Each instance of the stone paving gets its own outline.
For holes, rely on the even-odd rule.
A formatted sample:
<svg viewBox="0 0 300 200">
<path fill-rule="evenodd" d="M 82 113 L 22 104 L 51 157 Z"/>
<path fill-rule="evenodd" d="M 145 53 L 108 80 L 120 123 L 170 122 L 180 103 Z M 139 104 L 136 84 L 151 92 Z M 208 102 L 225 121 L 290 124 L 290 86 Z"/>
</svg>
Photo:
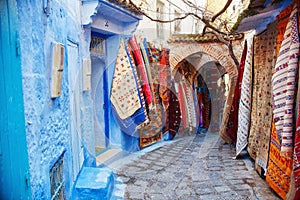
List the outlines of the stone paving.
<svg viewBox="0 0 300 200">
<path fill-rule="evenodd" d="M 273 200 L 280 199 L 268 186 L 265 181 L 255 171 L 253 162 L 249 158 L 237 159 L 233 159 L 235 152 L 233 145 L 223 144 L 217 133 L 207 133 L 206 135 L 198 136 L 187 136 L 178 138 L 151 151 L 143 154 L 136 153 L 136 157 L 123 164 L 111 165 L 117 177 L 115 194 L 112 199 L 150 199 L 161 200 L 168 199 L 173 200 L 177 199 L 194 200 L 192 199 L 219 200 L 245 199 L 254 200 Z"/>
</svg>

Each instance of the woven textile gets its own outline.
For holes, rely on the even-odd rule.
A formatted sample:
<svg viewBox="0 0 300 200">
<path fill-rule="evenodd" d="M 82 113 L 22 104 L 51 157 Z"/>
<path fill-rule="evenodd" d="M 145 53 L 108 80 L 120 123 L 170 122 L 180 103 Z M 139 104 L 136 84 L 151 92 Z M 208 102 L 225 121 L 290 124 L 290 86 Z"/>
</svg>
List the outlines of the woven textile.
<svg viewBox="0 0 300 200">
<path fill-rule="evenodd" d="M 181 112 L 181 120 L 182 118 L 181 127 L 182 127 L 181 132 L 183 132 L 183 129 L 187 128 L 187 116 L 188 118 L 185 104 L 185 96 L 183 90 L 183 86 L 181 82 L 179 82 L 178 85 L 178 94 L 179 104 Z"/>
<path fill-rule="evenodd" d="M 169 131 L 171 135 L 175 136 L 177 133 L 178 132 L 181 120 L 181 114 L 180 107 L 177 95 L 175 94 L 177 93 L 175 89 L 174 82 L 172 82 L 170 89 L 169 109 Z"/>
<path fill-rule="evenodd" d="M 253 45 L 253 38 L 250 38 L 247 42 L 247 52 L 244 70 L 242 83 L 241 90 L 241 97 L 239 106 L 238 121 L 237 139 L 236 148 L 236 154 L 237 156 L 242 152 L 240 151 L 244 150 L 248 143 L 248 139 L 247 141 L 249 130 L 250 121 L 251 103 L 251 98 L 252 90 L 251 92 L 252 84 L 252 73 Z"/>
<path fill-rule="evenodd" d="M 294 146 L 294 147 L 293 166 L 295 182 L 295 188 L 296 190 L 294 199 L 300 199 L 300 89 L 299 85 L 300 83 L 300 79 L 299 81 L 300 76 L 298 77 L 298 81 L 297 104 L 297 118 L 295 135 Z"/>
<path fill-rule="evenodd" d="M 145 100 L 144 95 L 141 84 L 141 78 L 139 77 L 138 70 L 140 69 L 138 69 L 136 64 L 134 58 L 133 50 L 128 42 L 126 46 L 125 47 L 127 53 L 129 58 L 130 63 L 133 69 L 133 71 L 137 86 L 138 86 L 138 93 L 140 98 L 141 108 L 142 109 L 143 109 L 146 120 L 142 123 L 144 124 L 140 124 L 140 126 L 147 125 L 145 124 L 149 123 L 149 120 L 146 107 L 146 103 Z"/>
<path fill-rule="evenodd" d="M 147 74 L 148 80 L 152 94 L 153 96 L 153 81 L 151 71 L 149 60 L 148 54 L 149 56 L 148 48 L 146 48 L 147 46 L 147 42 L 145 38 L 144 41 L 140 43 L 139 44 L 141 51 L 143 59 L 145 65 L 145 69 Z M 152 99 L 153 101 L 153 97 L 152 95 Z"/>
<path fill-rule="evenodd" d="M 283 199 L 285 199 L 286 195 L 289 190 L 291 180 L 292 166 L 292 159 L 289 159 L 280 155 L 280 141 L 276 132 L 274 123 L 272 123 L 272 127 L 271 138 L 269 156 L 267 170 L 266 181 L 271 188 Z"/>
<path fill-rule="evenodd" d="M 162 103 L 164 110 L 164 120 L 163 133 L 166 133 L 169 129 L 169 103 L 170 93 L 169 89 L 171 80 L 171 71 L 169 61 L 169 49 L 162 49 L 161 53 L 160 64 L 160 68 L 159 87 L 159 94 L 162 101 Z"/>
<path fill-rule="evenodd" d="M 151 90 L 147 73 L 143 58 L 143 57 L 138 44 L 134 35 L 132 38 L 130 38 L 129 42 L 131 49 L 134 52 L 130 52 L 134 55 L 134 58 L 137 69 L 139 76 L 140 82 L 142 89 L 143 93 L 145 97 L 146 102 L 148 105 L 152 103 L 152 94 Z"/>
<path fill-rule="evenodd" d="M 270 138 L 271 126 L 272 119 L 271 100 L 271 76 L 273 67 L 275 63 L 274 60 L 276 60 L 276 43 L 277 29 L 276 24 L 271 29 L 270 25 L 267 30 L 254 38 L 254 48 L 253 79 L 252 102 L 251 119 L 250 130 L 248 140 L 248 151 L 251 157 L 255 160 L 257 156 L 258 148 L 264 134 L 267 134 L 268 139 Z M 264 165 L 265 170 L 267 162 L 262 163 L 259 159 L 260 164 Z M 270 140 L 265 140 L 266 144 L 268 144 Z M 262 128 L 266 125 L 266 129 Z M 269 33 L 272 32 L 272 35 Z"/>
<path fill-rule="evenodd" d="M 197 132 L 200 133 L 204 124 L 203 116 L 204 104 L 204 100 L 203 102 L 204 97 L 204 93 L 202 89 L 202 87 L 203 87 L 205 83 L 201 75 L 198 75 L 197 80 L 197 99 L 199 107 L 198 106 L 199 110 L 199 115 L 198 128 Z"/>
<path fill-rule="evenodd" d="M 238 120 L 239 102 L 240 102 L 241 86 L 243 77 L 245 61 L 246 57 L 247 49 L 247 42 L 245 41 L 244 47 L 240 63 L 238 72 L 238 76 L 237 79 L 234 93 L 234 97 L 232 103 L 226 128 L 226 133 L 233 143 L 236 143 L 237 139 Z"/>
<path fill-rule="evenodd" d="M 188 118 L 188 123 L 189 131 L 192 131 L 193 126 L 195 129 L 196 125 L 196 120 L 195 107 L 194 105 L 192 93 L 190 84 L 189 83 L 185 78 L 183 81 L 183 86 L 186 99 L 186 107 Z"/>
<path fill-rule="evenodd" d="M 259 173 L 263 176 L 263 171 L 266 172 L 267 168 L 268 156 L 271 131 L 272 117 L 272 101 L 271 84 L 272 72 L 275 65 L 277 54 L 276 48 L 277 28 L 277 20 L 268 26 L 267 31 L 263 33 L 255 38 L 255 48 L 254 63 L 257 63 L 257 68 L 255 68 L 255 71 L 259 71 L 258 76 L 255 77 L 257 90 L 256 91 L 256 96 L 257 100 L 256 105 L 256 114 L 255 118 L 256 123 L 254 127 L 250 126 L 257 135 L 252 138 L 258 146 L 250 145 L 256 147 L 256 151 L 249 149 L 250 154 L 256 154 L 256 168 Z M 264 55 L 262 58 L 258 55 Z M 261 167 L 263 170 L 262 172 Z"/>
<path fill-rule="evenodd" d="M 134 76 L 133 69 L 130 64 L 129 58 L 126 52 L 123 39 L 120 43 L 119 51 L 116 62 L 116 65 L 112 82 L 112 90 L 111 94 L 110 99 L 117 113 L 121 119 L 125 119 L 129 117 L 135 113 L 141 106 L 140 100 L 138 92 L 138 87 Z"/>
<path fill-rule="evenodd" d="M 200 116 L 201 114 L 200 121 L 200 125 L 198 131 L 201 132 L 207 132 L 208 129 L 210 124 L 210 120 L 211 104 L 211 100 L 208 88 L 205 82 L 201 76 L 201 75 L 197 77 L 198 81 L 198 90 L 197 88 L 198 96 L 198 100 L 200 107 Z"/>
<path fill-rule="evenodd" d="M 284 156 L 291 157 L 293 152 L 293 141 L 294 121 L 293 114 L 294 116 L 295 89 L 296 79 L 298 68 L 299 44 L 299 38 L 297 24 L 297 8 L 295 7 L 292 12 L 284 35 L 284 39 L 282 43 L 276 63 L 274 71 L 272 78 L 273 96 L 273 109 L 275 126 L 278 137 L 281 143 L 281 154 Z"/>
<path fill-rule="evenodd" d="M 149 62 L 149 72 L 147 73 L 151 74 L 152 80 L 151 87 L 152 85 L 153 102 L 153 106 L 149 107 L 149 111 L 148 115 L 149 117 L 150 123 L 144 126 L 139 128 L 140 142 L 140 147 L 145 147 L 154 143 L 162 139 L 162 132 L 163 122 L 162 120 L 164 111 L 161 102 L 159 94 L 159 87 L 160 63 L 160 53 L 159 49 L 150 46 L 146 43 L 144 43 L 145 51 L 147 53 L 147 57 Z"/>
</svg>

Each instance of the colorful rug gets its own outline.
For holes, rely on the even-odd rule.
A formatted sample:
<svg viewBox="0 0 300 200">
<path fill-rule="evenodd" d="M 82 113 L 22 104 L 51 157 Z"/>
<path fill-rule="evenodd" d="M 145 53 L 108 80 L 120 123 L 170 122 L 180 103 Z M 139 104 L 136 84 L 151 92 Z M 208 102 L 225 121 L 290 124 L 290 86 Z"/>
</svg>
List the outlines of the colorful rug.
<svg viewBox="0 0 300 200">
<path fill-rule="evenodd" d="M 139 44 L 141 51 L 143 59 L 145 65 L 145 69 L 147 74 L 148 80 L 152 94 L 153 96 L 153 81 L 151 71 L 149 60 L 148 54 L 149 56 L 148 48 L 146 48 L 147 46 L 147 42 L 145 38 L 142 43 L 141 41 Z M 152 95 L 152 99 L 153 101 L 153 97 Z"/>
<path fill-rule="evenodd" d="M 169 133 L 174 137 L 177 133 L 178 132 L 181 120 L 181 114 L 180 107 L 177 95 L 176 95 L 177 93 L 175 88 L 175 84 L 173 81 L 171 84 L 170 90 L 169 107 Z"/>
<path fill-rule="evenodd" d="M 133 69 L 134 78 L 135 78 L 137 86 L 138 86 L 138 93 L 140 98 L 141 108 L 142 109 L 143 109 L 146 120 L 142 123 L 138 125 L 140 126 L 143 126 L 149 123 L 148 113 L 147 112 L 146 103 L 143 91 L 141 84 L 141 77 L 138 75 L 140 74 L 138 70 L 139 70 L 136 64 L 134 57 L 133 50 L 128 42 L 125 47 L 130 63 Z"/>
<path fill-rule="evenodd" d="M 185 95 L 183 90 L 183 86 L 181 82 L 179 82 L 178 85 L 178 94 L 179 104 L 181 112 L 181 116 L 182 116 L 181 118 L 182 120 L 180 128 L 180 132 L 184 133 L 184 129 L 188 128 L 187 127 L 187 119 L 188 119 L 185 103 Z"/>
<path fill-rule="evenodd" d="M 294 151 L 293 162 L 293 166 L 295 182 L 295 198 L 293 199 L 300 199 L 300 97 L 299 99 L 300 95 L 300 77 L 299 75 L 298 82 L 298 90 L 297 95 L 298 99 L 297 106 L 297 116 L 296 128 L 294 144 Z"/>
<path fill-rule="evenodd" d="M 169 105 L 170 93 L 169 89 L 171 80 L 171 71 L 169 61 L 169 49 L 162 49 L 161 54 L 160 63 L 160 67 L 159 86 L 159 93 L 162 103 L 164 110 L 164 125 L 162 130 L 164 134 L 165 133 L 169 130 Z"/>
<path fill-rule="evenodd" d="M 228 120 L 226 128 L 226 133 L 233 143 L 236 143 L 237 139 L 238 119 L 238 114 L 240 98 L 241 90 L 241 86 L 243 77 L 245 61 L 246 57 L 247 49 L 247 43 L 245 40 L 244 47 L 240 63 L 238 71 L 238 75 L 235 88 L 234 95 Z"/>
<path fill-rule="evenodd" d="M 292 163 L 293 165 L 292 159 L 287 158 L 280 155 L 280 141 L 276 132 L 274 123 L 272 123 L 272 127 L 269 157 L 267 169 L 266 181 L 271 188 L 283 199 L 285 199 L 286 195 L 289 190 L 291 179 L 292 167 Z"/>
<path fill-rule="evenodd" d="M 200 74 L 197 79 L 198 79 L 198 86 L 197 90 L 198 94 L 198 100 L 200 107 L 200 116 L 201 114 L 200 120 L 201 118 L 200 123 L 198 131 L 198 133 L 203 132 L 207 132 L 210 124 L 211 104 L 211 100 L 208 88 L 205 82 L 201 76 Z"/>
<path fill-rule="evenodd" d="M 137 67 L 137 71 L 139 76 L 140 82 L 145 99 L 147 104 L 150 105 L 152 102 L 152 92 L 150 86 L 148 77 L 142 54 L 141 52 L 135 36 L 131 37 L 133 38 L 130 38 L 129 42 L 131 49 L 134 52 L 130 52 L 133 54 L 136 67 Z"/>
<path fill-rule="evenodd" d="M 293 148 L 294 115 L 296 80 L 298 68 L 298 64 L 299 48 L 299 40 L 297 18 L 297 8 L 292 11 L 284 36 L 284 39 L 281 46 L 273 74 L 272 78 L 273 96 L 274 102 L 273 109 L 275 126 L 281 146 L 281 155 L 292 158 Z"/>
<path fill-rule="evenodd" d="M 252 64 L 253 58 L 253 37 L 249 36 L 251 37 L 247 40 L 247 53 L 246 57 L 244 70 L 242 83 L 241 90 L 241 97 L 239 106 L 238 121 L 237 139 L 236 148 L 236 155 L 238 156 L 241 152 L 241 151 L 245 149 L 248 143 L 248 137 L 250 121 L 251 108 L 252 84 L 252 74 L 253 62 Z"/>
<path fill-rule="evenodd" d="M 162 139 L 163 116 L 164 109 L 163 108 L 160 97 L 159 92 L 159 88 L 160 66 L 160 50 L 156 48 L 149 45 L 147 44 L 149 43 L 144 42 L 145 52 L 147 53 L 147 57 L 149 62 L 149 74 L 151 74 L 152 80 L 151 84 L 153 96 L 153 106 L 149 107 L 149 111 L 148 115 L 149 117 L 150 123 L 143 127 L 140 127 L 138 131 L 139 131 L 140 139 L 140 147 L 142 148 L 152 144 Z"/>
<path fill-rule="evenodd" d="M 223 111 L 222 120 L 219 133 L 220 136 L 226 143 L 231 144 L 232 142 L 232 141 L 228 135 L 227 136 L 226 129 L 228 122 L 230 112 L 232 103 L 233 101 L 235 88 L 236 82 L 236 78 L 238 77 L 232 76 L 229 81 L 229 89 L 227 98 L 225 103 L 223 104 L 225 105 Z"/>
<path fill-rule="evenodd" d="M 125 119 L 133 115 L 141 106 L 137 84 L 134 76 L 133 69 L 130 64 L 130 61 L 125 49 L 124 43 L 123 39 L 120 43 L 119 51 L 116 62 L 116 65 L 112 82 L 112 87 L 110 99 L 117 113 L 121 119 Z"/>
<path fill-rule="evenodd" d="M 254 61 L 257 65 L 256 71 L 259 71 L 258 76 L 256 76 L 257 88 L 256 94 L 257 96 L 257 101 L 255 121 L 256 121 L 255 127 L 250 126 L 253 128 L 253 133 L 257 134 L 257 138 L 254 134 L 253 138 L 253 149 L 249 146 L 248 150 L 251 155 L 256 155 L 256 169 L 260 175 L 265 176 L 266 174 L 269 151 L 269 146 L 271 134 L 272 114 L 272 106 L 271 81 L 273 68 L 275 64 L 277 56 L 276 46 L 277 30 L 277 20 L 268 26 L 267 30 L 260 35 L 255 38 L 255 54 Z M 260 54 L 265 56 L 264 57 L 256 56 Z M 254 145 L 257 143 L 257 146 Z"/>
<path fill-rule="evenodd" d="M 275 124 L 273 119 L 272 125 L 271 140 L 270 145 L 269 158 L 268 162 L 267 171 L 266 181 L 270 186 L 281 198 L 285 199 L 290 187 L 292 170 L 293 160 L 288 157 L 283 157 L 281 154 L 281 139 L 276 131 Z M 277 49 L 277 54 L 281 49 L 282 43 L 284 39 L 283 34 L 284 36 L 287 25 L 289 17 L 291 13 L 293 7 L 289 6 L 284 10 L 277 16 L 278 26 Z"/>
</svg>

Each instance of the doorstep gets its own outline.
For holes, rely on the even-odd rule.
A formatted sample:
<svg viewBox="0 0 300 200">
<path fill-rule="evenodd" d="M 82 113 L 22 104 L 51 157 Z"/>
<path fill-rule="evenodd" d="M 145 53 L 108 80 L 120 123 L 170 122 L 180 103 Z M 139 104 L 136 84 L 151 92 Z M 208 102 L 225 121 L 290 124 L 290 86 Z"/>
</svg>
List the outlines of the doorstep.
<svg viewBox="0 0 300 200">
<path fill-rule="evenodd" d="M 107 161 L 114 157 L 121 152 L 123 151 L 120 149 L 114 148 L 110 148 L 104 152 L 100 154 L 96 157 L 96 165 L 98 166 L 105 163 Z"/>
</svg>

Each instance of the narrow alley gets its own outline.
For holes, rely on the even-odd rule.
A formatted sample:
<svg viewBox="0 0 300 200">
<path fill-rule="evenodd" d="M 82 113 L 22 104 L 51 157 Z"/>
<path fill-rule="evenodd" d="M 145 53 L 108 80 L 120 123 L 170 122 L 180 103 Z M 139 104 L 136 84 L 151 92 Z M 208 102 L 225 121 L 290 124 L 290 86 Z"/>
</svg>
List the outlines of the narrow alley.
<svg viewBox="0 0 300 200">
<path fill-rule="evenodd" d="M 196 199 L 217 200 L 226 199 L 273 200 L 280 199 L 257 173 L 254 168 L 253 162 L 247 157 L 237 159 L 233 159 L 235 155 L 235 148 L 231 145 L 223 143 L 218 134 L 209 132 L 206 134 L 180 137 L 170 142 L 165 142 L 164 145 L 154 147 L 146 152 L 143 153 L 139 152 L 124 157 L 114 162 L 108 163 L 108 167 L 115 171 L 117 178 L 117 183 L 112 199 L 143 199 L 183 199 L 188 200 Z"/>
<path fill-rule="evenodd" d="M 0 200 L 22 199 L 45 200 L 202 200 L 300 200 L 300 0 L 92 0 L 0 0 Z"/>
</svg>

